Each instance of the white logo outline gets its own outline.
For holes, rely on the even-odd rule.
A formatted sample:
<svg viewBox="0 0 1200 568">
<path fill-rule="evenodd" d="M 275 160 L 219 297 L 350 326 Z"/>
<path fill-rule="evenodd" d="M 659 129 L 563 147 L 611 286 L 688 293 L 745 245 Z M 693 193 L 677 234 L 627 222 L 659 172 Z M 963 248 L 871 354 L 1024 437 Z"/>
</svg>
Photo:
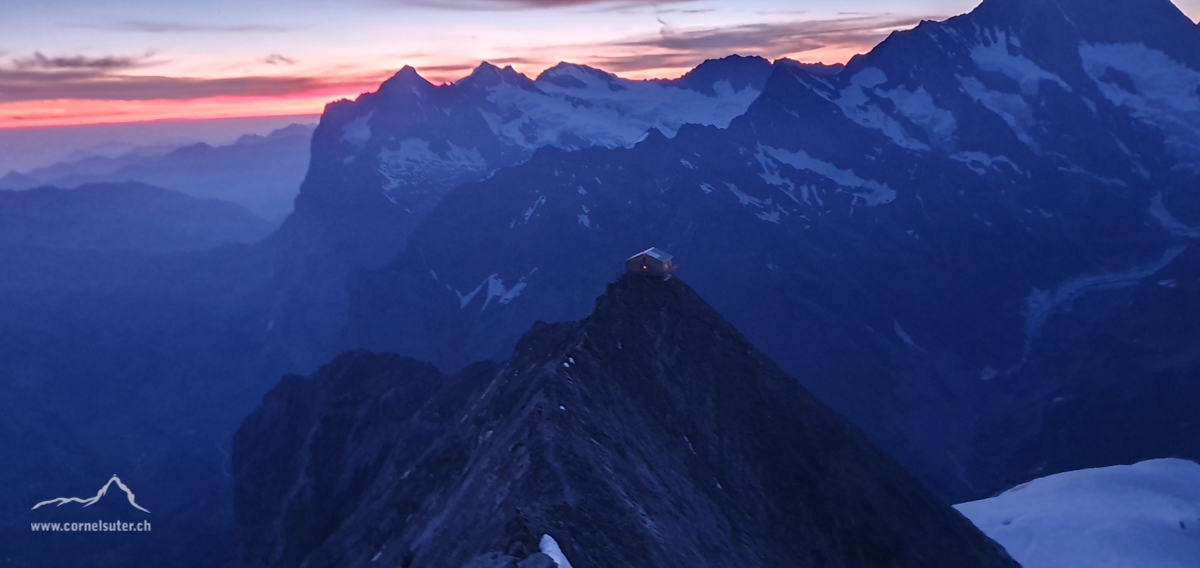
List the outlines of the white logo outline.
<svg viewBox="0 0 1200 568">
<path fill-rule="evenodd" d="M 125 492 L 128 500 L 131 505 L 136 508 L 147 513 L 151 512 L 136 503 L 134 493 L 114 474 L 95 496 L 87 499 L 83 499 L 75 497 L 65 498 L 57 498 L 41 502 L 33 506 L 31 511 L 45 505 L 57 503 L 56 507 L 71 502 L 83 503 L 84 508 L 90 506 L 100 500 L 106 493 L 110 485 L 115 482 L 119 488 Z"/>
</svg>

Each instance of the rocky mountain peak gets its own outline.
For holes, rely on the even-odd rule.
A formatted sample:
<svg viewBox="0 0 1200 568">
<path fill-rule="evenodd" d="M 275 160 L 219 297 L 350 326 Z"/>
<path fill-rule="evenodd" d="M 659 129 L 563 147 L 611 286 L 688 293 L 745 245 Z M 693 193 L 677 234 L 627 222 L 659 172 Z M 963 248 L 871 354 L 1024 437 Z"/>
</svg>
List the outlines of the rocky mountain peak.
<svg viewBox="0 0 1200 568">
<path fill-rule="evenodd" d="M 247 566 L 368 566 L 373 562 L 417 566 L 513 566 L 534 556 L 547 534 L 575 565 L 698 566 L 1016 566 L 1002 551 L 775 367 L 682 281 L 625 276 L 609 286 L 590 317 L 578 323 L 538 324 L 519 342 L 513 359 L 498 371 L 477 366 L 438 381 L 432 368 L 409 359 L 361 352 L 346 354 L 311 378 L 289 378 L 274 390 L 237 433 L 234 462 Z"/>
<path fill-rule="evenodd" d="M 623 90 L 618 77 L 610 73 L 586 65 L 564 62 L 560 62 L 539 74 L 536 80 L 538 82 L 547 82 L 565 88 L 585 88 L 594 83 L 607 84 L 610 90 Z"/>
<path fill-rule="evenodd" d="M 379 93 L 398 92 L 403 90 L 433 88 L 433 84 L 420 75 L 415 68 L 406 65 L 392 77 L 380 85 Z"/>
<path fill-rule="evenodd" d="M 526 76 L 518 72 L 510 65 L 501 68 L 488 62 L 484 61 L 472 71 L 469 76 L 461 80 L 458 84 L 483 87 L 489 87 L 504 83 L 512 84 L 524 88 L 532 88 L 532 81 Z"/>
<path fill-rule="evenodd" d="M 677 84 L 682 88 L 689 88 L 710 96 L 716 96 L 715 85 L 719 82 L 727 82 L 730 89 L 737 91 L 748 88 L 761 92 L 772 69 L 772 63 L 763 57 L 731 55 L 723 58 L 707 60 L 679 78 Z"/>
<path fill-rule="evenodd" d="M 975 11 L 961 18 L 981 24 L 1010 29 L 1024 35 L 1035 34 L 1049 34 L 1067 36 L 1059 39 L 1092 43 L 1139 43 L 1172 53 L 1190 46 L 1195 47 L 1200 40 L 1195 24 L 1170 0 L 985 0 Z M 1031 38 L 1048 42 L 1051 38 Z"/>
</svg>

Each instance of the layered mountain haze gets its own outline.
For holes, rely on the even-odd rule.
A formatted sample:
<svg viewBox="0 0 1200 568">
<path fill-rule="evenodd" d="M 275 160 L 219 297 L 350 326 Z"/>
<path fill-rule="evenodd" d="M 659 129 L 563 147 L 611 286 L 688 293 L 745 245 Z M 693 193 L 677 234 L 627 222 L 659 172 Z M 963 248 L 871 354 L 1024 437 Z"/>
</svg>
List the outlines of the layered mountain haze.
<svg viewBox="0 0 1200 568">
<path fill-rule="evenodd" d="M 242 563 L 246 566 L 511 566 L 535 556 L 546 533 L 573 565 L 686 566 L 1017 566 L 1006 554 L 780 371 L 679 279 L 661 280 L 628 275 L 608 287 L 587 320 L 535 327 L 520 340 L 512 360 L 497 370 L 492 364 L 473 365 L 451 379 L 412 358 L 348 352 L 310 377 L 287 376 L 235 436 L 236 510 L 243 533 Z"/>
<path fill-rule="evenodd" d="M 162 148 L 134 148 L 114 156 L 88 155 L 22 173 L 12 172 L 0 179 L 0 188 L 22 190 L 44 185 L 75 187 L 83 184 L 138 182 L 167 188 L 198 197 L 218 199 L 242 205 L 258 216 L 275 224 L 281 223 L 292 211 L 292 204 L 307 167 L 313 125 L 294 124 L 265 135 L 244 135 L 231 144 L 217 146 L 201 143 Z"/>
<path fill-rule="evenodd" d="M 254 243 L 271 234 L 272 226 L 240 206 L 212 199 L 200 199 L 169 190 L 138 183 L 103 183 L 85 185 L 69 190 L 46 186 L 26 191 L 0 190 L 0 247 L 26 254 L 32 249 L 91 251 L 178 251 L 206 249 L 229 243 Z"/>
</svg>

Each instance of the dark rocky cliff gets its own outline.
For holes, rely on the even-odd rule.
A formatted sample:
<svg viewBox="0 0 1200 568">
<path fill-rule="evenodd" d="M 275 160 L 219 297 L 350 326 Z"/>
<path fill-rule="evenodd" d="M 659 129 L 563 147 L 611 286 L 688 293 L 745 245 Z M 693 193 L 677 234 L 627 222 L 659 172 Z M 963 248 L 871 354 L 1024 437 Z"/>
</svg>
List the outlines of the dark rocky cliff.
<svg viewBox="0 0 1200 568">
<path fill-rule="evenodd" d="M 488 364 L 469 367 L 452 378 L 415 359 L 357 351 L 344 354 L 311 377 L 287 376 L 245 422 L 235 437 L 233 460 L 244 566 L 504 566 L 548 561 L 536 553 L 541 536 L 551 534 L 574 566 L 815 566 L 844 567 L 1016 566 L 1006 554 L 781 371 L 679 279 L 664 281 L 625 277 L 610 286 L 591 316 L 581 322 L 536 325 L 520 342 L 511 361 L 498 370 Z"/>
</svg>

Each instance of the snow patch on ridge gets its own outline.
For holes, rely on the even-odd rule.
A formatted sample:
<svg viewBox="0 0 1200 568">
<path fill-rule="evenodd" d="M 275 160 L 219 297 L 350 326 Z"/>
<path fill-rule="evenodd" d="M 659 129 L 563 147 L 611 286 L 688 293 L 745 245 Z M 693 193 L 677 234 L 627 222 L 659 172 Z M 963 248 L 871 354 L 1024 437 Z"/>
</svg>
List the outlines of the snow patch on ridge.
<svg viewBox="0 0 1200 568">
<path fill-rule="evenodd" d="M 915 91 L 909 91 L 903 88 L 892 89 L 883 93 L 894 103 L 896 111 L 923 130 L 931 142 L 940 147 L 954 147 L 957 129 L 957 122 L 952 112 L 936 106 L 931 95 L 921 86 Z"/>
<path fill-rule="evenodd" d="M 953 154 L 949 157 L 965 164 L 979 175 L 985 175 L 991 170 L 1004 171 L 997 166 L 1001 164 L 1008 166 L 1016 173 L 1028 176 L 1029 174 L 1020 168 L 1006 156 L 991 156 L 982 152 L 972 151 L 966 151 Z"/>
<path fill-rule="evenodd" d="M 540 206 L 546 203 L 546 199 L 545 195 L 541 195 L 523 214 L 523 218 L 527 223 Z"/>
<path fill-rule="evenodd" d="M 499 304 L 506 304 L 518 297 L 527 286 L 524 277 L 510 288 L 505 286 L 503 280 L 499 277 L 498 272 L 490 275 L 481 283 L 469 292 L 465 294 L 446 284 L 448 289 L 457 295 L 460 305 L 460 310 L 468 306 L 481 291 L 485 293 L 484 301 L 480 311 L 483 312 L 488 307 L 492 300 L 496 299 Z"/>
<path fill-rule="evenodd" d="M 506 304 L 520 295 L 527 285 L 523 280 L 515 284 L 510 288 L 505 288 L 503 280 L 498 277 L 498 274 L 491 274 L 485 282 L 487 285 L 487 295 L 480 311 L 483 312 L 488 306 L 493 298 L 497 298 L 498 304 Z"/>
<path fill-rule="evenodd" d="M 888 80 L 885 72 L 875 67 L 869 67 L 860 71 L 850 78 L 850 84 L 833 100 L 847 117 L 860 125 L 880 131 L 901 147 L 917 150 L 929 150 L 928 146 L 912 137 L 901 124 L 882 110 L 872 98 L 881 96 L 874 89 Z"/>
<path fill-rule="evenodd" d="M 829 179 L 840 186 L 848 188 L 859 188 L 869 190 L 864 192 L 854 193 L 855 197 L 862 200 L 862 205 L 873 206 L 890 203 L 896 199 L 896 192 L 887 185 L 873 180 L 863 179 L 851 170 L 843 170 L 829 163 L 813 158 L 802 150 L 794 151 L 760 145 L 759 153 L 769 157 L 780 163 L 789 165 L 798 170 L 808 170 Z"/>
<path fill-rule="evenodd" d="M 725 184 L 731 193 L 735 195 L 739 201 L 740 204 L 744 206 L 752 204 L 761 208 L 764 202 L 739 190 L 737 186 L 734 184 L 726 182 Z"/>
<path fill-rule="evenodd" d="M 743 113 L 760 93 L 751 87 L 736 91 L 725 80 L 714 84 L 715 98 L 689 89 L 649 82 L 628 80 L 609 75 L 601 75 L 576 66 L 568 65 L 555 69 L 552 75 L 535 82 L 536 89 L 525 88 L 505 82 L 489 87 L 488 99 L 496 106 L 496 112 L 481 112 L 492 131 L 509 143 L 530 149 L 550 145 L 571 149 L 579 146 L 628 147 L 636 143 L 653 127 L 672 138 L 682 124 L 689 123 L 727 127 L 733 118 Z"/>
<path fill-rule="evenodd" d="M 1068 92 L 1072 90 L 1069 85 L 1058 76 L 1045 70 L 1032 61 L 1020 54 L 1020 42 L 1015 36 L 1010 39 L 1006 31 L 988 30 L 981 43 L 972 48 L 970 55 L 974 63 L 983 71 L 1000 73 L 1017 82 L 1023 94 L 1033 96 L 1039 94 L 1041 82 L 1047 81 L 1056 83 Z"/>
<path fill-rule="evenodd" d="M 476 176 L 487 168 L 487 162 L 476 148 L 463 148 L 448 142 L 448 149 L 442 154 L 435 153 L 432 149 L 429 141 L 416 138 L 401 140 L 397 148 L 382 148 L 378 156 L 379 172 L 390 181 L 382 188 L 387 192 L 400 186 L 423 182 L 434 183 L 442 181 L 447 177 Z"/>
<path fill-rule="evenodd" d="M 1156 193 L 1151 203 L 1149 213 L 1154 220 L 1164 229 L 1173 235 L 1194 238 L 1200 238 L 1200 229 L 1193 228 L 1176 219 L 1165 206 L 1161 193 Z"/>
<path fill-rule="evenodd" d="M 914 137 L 904 125 L 878 103 L 884 99 L 890 100 L 895 113 L 923 131 L 931 142 L 938 146 L 949 147 L 953 145 L 957 128 L 956 120 L 951 112 L 936 106 L 931 95 L 922 86 L 913 92 L 902 86 L 887 90 L 879 89 L 888 79 L 886 73 L 879 68 L 869 67 L 860 71 L 850 78 L 848 86 L 833 100 L 847 117 L 863 126 L 880 131 L 901 147 L 916 150 L 928 150 L 929 146 Z"/>
<path fill-rule="evenodd" d="M 1175 247 L 1166 251 L 1160 259 L 1151 265 L 1122 272 L 1078 277 L 1062 283 L 1053 291 L 1039 289 L 1035 287 L 1026 301 L 1025 307 L 1026 325 L 1026 341 L 1022 360 L 1018 363 L 1017 369 L 1024 363 L 1031 349 L 1032 342 L 1037 339 L 1048 320 L 1055 312 L 1068 307 L 1077 298 L 1087 293 L 1104 290 L 1111 290 L 1134 286 L 1141 280 L 1157 272 L 1172 262 L 1187 247 Z"/>
<path fill-rule="evenodd" d="M 976 78 L 959 76 L 964 91 L 978 102 L 1002 118 L 1009 126 L 1021 142 L 1035 151 L 1037 147 L 1031 132 L 1035 125 L 1032 111 L 1026 101 L 1020 94 L 1006 93 L 991 90 Z"/>
<path fill-rule="evenodd" d="M 459 300 L 460 304 L 460 310 L 467 306 L 483 288 L 483 283 L 474 288 L 471 292 L 464 294 L 453 288 L 448 285 L 446 287 L 455 293 Z"/>
<path fill-rule="evenodd" d="M 369 123 L 370 118 L 373 116 L 373 111 L 356 118 L 343 126 L 341 140 L 354 146 L 359 147 L 363 146 L 370 139 L 372 132 Z"/>
<path fill-rule="evenodd" d="M 1091 568 L 1103 566 L 1150 568 L 1174 568 L 1195 565 L 1200 556 L 1200 464 L 1180 459 L 1157 459 L 1136 464 L 1066 472 L 1031 481 L 992 498 L 956 505 L 957 509 L 987 535 L 1003 546 L 1008 553 L 1025 568 Z"/>
<path fill-rule="evenodd" d="M 546 534 L 541 538 L 539 545 L 539 551 L 553 559 L 558 568 L 572 568 L 571 564 L 566 558 L 557 542 L 550 535 Z"/>
<path fill-rule="evenodd" d="M 1200 130 L 1196 126 L 1200 121 L 1200 72 L 1172 59 L 1164 53 L 1141 44 L 1095 44 L 1081 43 L 1079 52 L 1084 68 L 1107 99 L 1115 105 L 1129 109 L 1133 115 L 1161 129 L 1165 135 L 1168 152 L 1180 162 L 1180 166 L 1200 174 Z M 1132 84 L 1132 91 L 1113 75 L 1123 74 Z"/>
<path fill-rule="evenodd" d="M 919 350 L 922 350 L 913 340 L 910 335 L 904 331 L 897 320 L 894 320 L 894 330 L 897 336 L 906 344 Z"/>
</svg>

